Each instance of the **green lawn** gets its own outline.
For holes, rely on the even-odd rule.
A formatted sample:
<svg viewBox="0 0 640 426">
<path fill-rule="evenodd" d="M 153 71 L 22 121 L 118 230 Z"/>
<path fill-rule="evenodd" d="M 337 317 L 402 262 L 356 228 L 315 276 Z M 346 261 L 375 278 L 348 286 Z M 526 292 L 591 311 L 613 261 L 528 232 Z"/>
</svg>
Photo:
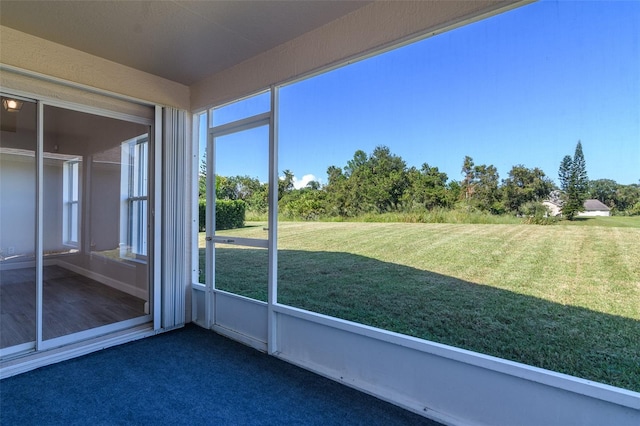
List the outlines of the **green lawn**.
<svg viewBox="0 0 640 426">
<path fill-rule="evenodd" d="M 621 227 L 640 228 L 640 216 L 612 216 L 610 217 L 579 217 L 572 221 L 564 221 L 560 223 L 578 226 L 593 226 L 616 227 Z"/>
<path fill-rule="evenodd" d="M 640 228 L 637 218 L 614 218 L 591 218 L 582 222 L 562 222 L 553 226 L 456 224 L 281 222 L 279 226 L 279 268 L 278 272 L 279 302 L 342 318 L 630 389 L 640 392 Z M 217 287 L 266 301 L 267 251 L 257 249 L 242 249 L 221 245 L 217 250 L 216 275 Z M 249 223 L 246 228 L 220 232 L 225 235 L 266 238 L 265 223 Z"/>
</svg>

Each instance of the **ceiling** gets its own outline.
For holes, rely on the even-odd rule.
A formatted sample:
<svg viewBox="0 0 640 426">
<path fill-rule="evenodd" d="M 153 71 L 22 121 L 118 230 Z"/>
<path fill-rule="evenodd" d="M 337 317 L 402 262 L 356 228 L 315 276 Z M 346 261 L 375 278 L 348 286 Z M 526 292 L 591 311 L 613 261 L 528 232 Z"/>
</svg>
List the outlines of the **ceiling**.
<svg viewBox="0 0 640 426">
<path fill-rule="evenodd" d="M 0 0 L 0 24 L 7 27 L 42 38 L 134 68 L 184 84 L 189 85 L 321 26 L 370 3 L 366 1 L 324 0 L 277 1 L 273 0 L 252 1 L 33 1 Z"/>
</svg>

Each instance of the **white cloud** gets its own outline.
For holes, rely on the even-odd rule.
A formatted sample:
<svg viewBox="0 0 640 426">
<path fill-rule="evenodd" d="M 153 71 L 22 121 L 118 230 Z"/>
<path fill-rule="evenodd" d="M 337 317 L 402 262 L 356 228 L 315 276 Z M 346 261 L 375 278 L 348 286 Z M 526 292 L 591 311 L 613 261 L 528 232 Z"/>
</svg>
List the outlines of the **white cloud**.
<svg viewBox="0 0 640 426">
<path fill-rule="evenodd" d="M 300 179 L 299 179 L 294 176 L 293 181 L 293 185 L 295 189 L 300 189 L 306 187 L 306 186 L 310 181 L 314 181 L 318 179 L 312 174 L 306 174 Z"/>
</svg>

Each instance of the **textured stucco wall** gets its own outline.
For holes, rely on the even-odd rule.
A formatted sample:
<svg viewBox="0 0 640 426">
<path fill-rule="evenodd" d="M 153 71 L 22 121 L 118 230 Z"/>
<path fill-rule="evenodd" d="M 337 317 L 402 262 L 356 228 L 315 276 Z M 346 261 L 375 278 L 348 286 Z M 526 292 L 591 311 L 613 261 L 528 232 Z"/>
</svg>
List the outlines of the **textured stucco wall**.
<svg viewBox="0 0 640 426">
<path fill-rule="evenodd" d="M 485 0 L 453 1 L 378 1 L 357 10 L 339 19 L 224 71 L 211 76 L 191 86 L 191 107 L 192 111 L 219 104 L 292 79 L 379 49 L 426 34 L 439 31 L 500 10 L 505 10 L 527 2 L 512 0 Z"/>
<path fill-rule="evenodd" d="M 184 109 L 189 109 L 189 88 L 184 85 L 162 78 L 92 55 L 8 28 L 0 25 L 0 62 L 4 64 L 119 94 L 163 105 Z M 5 90 L 11 82 L 1 81 Z"/>
</svg>

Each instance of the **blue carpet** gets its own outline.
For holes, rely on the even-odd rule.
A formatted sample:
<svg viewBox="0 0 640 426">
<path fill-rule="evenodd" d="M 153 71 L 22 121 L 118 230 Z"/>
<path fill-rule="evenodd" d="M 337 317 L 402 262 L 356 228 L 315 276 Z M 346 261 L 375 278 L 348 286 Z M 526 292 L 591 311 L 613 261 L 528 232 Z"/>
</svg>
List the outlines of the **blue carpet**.
<svg viewBox="0 0 640 426">
<path fill-rule="evenodd" d="M 181 329 L 116 347 L 5 379 L 0 382 L 0 421 L 1 425 L 292 425 L 438 425 L 422 417 L 257 351 L 193 325 Z"/>
</svg>

